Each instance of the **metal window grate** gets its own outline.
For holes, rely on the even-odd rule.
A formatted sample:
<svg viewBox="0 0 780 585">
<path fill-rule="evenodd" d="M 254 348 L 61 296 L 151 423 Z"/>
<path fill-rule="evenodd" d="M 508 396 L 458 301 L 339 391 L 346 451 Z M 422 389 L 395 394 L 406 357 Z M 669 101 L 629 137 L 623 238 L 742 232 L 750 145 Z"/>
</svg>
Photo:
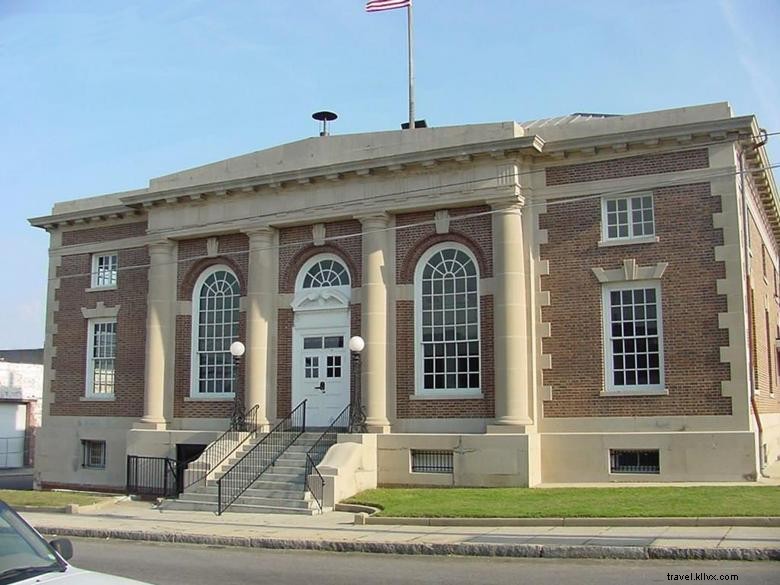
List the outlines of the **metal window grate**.
<svg viewBox="0 0 780 585">
<path fill-rule="evenodd" d="M 101 469 L 105 468 L 106 460 L 106 445 L 105 441 L 82 440 L 82 467 L 89 468 Z"/>
<path fill-rule="evenodd" d="M 659 450 L 610 450 L 610 473 L 660 474 Z"/>
<path fill-rule="evenodd" d="M 433 473 L 453 473 L 453 453 L 448 451 L 411 450 L 411 464 L 412 472 Z"/>
</svg>

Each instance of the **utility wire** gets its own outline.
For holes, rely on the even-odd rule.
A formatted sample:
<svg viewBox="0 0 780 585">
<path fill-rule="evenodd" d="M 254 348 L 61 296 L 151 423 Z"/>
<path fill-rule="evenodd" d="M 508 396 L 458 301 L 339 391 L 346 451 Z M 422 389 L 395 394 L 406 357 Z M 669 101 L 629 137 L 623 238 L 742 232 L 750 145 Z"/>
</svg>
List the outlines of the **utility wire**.
<svg viewBox="0 0 780 585">
<path fill-rule="evenodd" d="M 538 201 L 529 201 L 523 205 L 523 209 L 545 206 L 546 207 L 608 197 L 623 195 L 629 195 L 654 189 L 692 183 L 681 183 L 679 179 L 664 181 L 659 181 L 649 188 L 618 189 L 585 195 L 569 197 L 564 196 L 553 198 L 548 197 Z M 435 220 L 426 220 L 419 222 L 392 226 L 336 236 L 325 237 L 325 242 L 332 242 L 361 237 L 371 234 L 416 228 L 435 224 Z M 257 251 L 277 251 L 287 248 L 295 248 L 307 245 L 312 243 L 312 238 L 293 242 L 224 253 L 219 255 L 230 257 L 242 256 Z M 733 177 L 752 172 L 756 169 L 739 171 L 719 171 L 701 175 L 693 183 L 720 178 Z M 448 217 L 451 223 L 496 214 L 503 210 L 490 210 Z M 155 266 L 167 266 L 199 261 L 211 257 L 207 255 L 200 255 L 165 263 L 156 264 Z M 50 277 L 49 281 L 61 279 L 80 278 L 91 276 L 93 272 L 88 272 Z M 118 267 L 116 272 L 151 268 L 151 263 L 130 266 Z M 761 170 L 769 170 L 780 167 L 780 163 L 761 168 Z M 516 173 L 520 175 L 529 173 Z M 456 185 L 461 183 L 452 183 Z"/>
</svg>

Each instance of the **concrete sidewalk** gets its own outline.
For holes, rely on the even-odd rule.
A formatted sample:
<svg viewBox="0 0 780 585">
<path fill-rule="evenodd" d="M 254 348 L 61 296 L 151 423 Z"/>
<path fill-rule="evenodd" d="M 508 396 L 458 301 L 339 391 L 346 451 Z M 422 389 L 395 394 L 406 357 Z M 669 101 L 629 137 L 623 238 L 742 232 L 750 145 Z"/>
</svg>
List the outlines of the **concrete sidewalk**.
<svg viewBox="0 0 780 585">
<path fill-rule="evenodd" d="M 227 513 L 220 516 L 207 512 L 157 510 L 150 503 L 122 500 L 112 505 L 70 514 L 23 511 L 22 515 L 41 532 L 48 535 L 75 536 L 279 549 L 283 548 L 401 554 L 460 555 L 572 558 L 759 560 L 780 560 L 780 526 L 617 526 L 604 519 L 603 525 L 577 526 L 501 526 L 499 520 L 488 526 L 376 524 L 355 524 L 355 513 L 333 512 L 315 516 Z"/>
</svg>

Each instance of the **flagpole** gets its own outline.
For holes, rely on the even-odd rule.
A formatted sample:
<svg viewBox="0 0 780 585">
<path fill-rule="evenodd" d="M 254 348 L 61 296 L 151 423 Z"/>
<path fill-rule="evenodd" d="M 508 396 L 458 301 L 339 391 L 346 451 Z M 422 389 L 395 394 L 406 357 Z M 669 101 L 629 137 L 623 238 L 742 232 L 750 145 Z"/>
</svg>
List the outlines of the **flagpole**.
<svg viewBox="0 0 780 585">
<path fill-rule="evenodd" d="M 408 65 L 409 87 L 409 129 L 415 129 L 415 108 L 414 85 L 414 71 L 413 48 L 413 28 L 412 5 L 411 1 L 407 7 L 408 39 Z"/>
</svg>

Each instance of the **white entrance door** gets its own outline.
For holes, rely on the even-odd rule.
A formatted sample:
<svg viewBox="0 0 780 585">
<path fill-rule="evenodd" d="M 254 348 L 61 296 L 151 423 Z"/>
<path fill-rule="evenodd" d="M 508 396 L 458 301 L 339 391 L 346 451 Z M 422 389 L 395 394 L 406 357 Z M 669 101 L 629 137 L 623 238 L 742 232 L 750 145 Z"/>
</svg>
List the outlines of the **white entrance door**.
<svg viewBox="0 0 780 585">
<path fill-rule="evenodd" d="M 349 365 L 346 333 L 340 332 L 327 332 L 307 331 L 299 333 L 300 352 L 296 352 L 298 374 L 295 378 L 297 392 L 293 391 L 296 404 L 305 399 L 307 400 L 306 417 L 306 427 L 328 427 L 349 403 Z"/>
<path fill-rule="evenodd" d="M 26 421 L 26 404 L 6 403 L 0 405 L 0 468 L 18 468 L 23 466 L 24 460 L 24 448 Z"/>
</svg>

